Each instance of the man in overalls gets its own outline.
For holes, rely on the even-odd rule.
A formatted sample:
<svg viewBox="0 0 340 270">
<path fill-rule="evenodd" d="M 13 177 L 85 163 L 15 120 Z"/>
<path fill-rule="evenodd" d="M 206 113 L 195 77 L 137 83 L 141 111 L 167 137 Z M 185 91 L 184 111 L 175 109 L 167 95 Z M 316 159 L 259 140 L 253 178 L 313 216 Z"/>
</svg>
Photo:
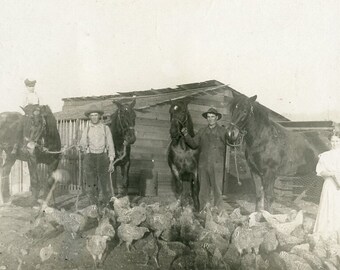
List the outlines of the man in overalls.
<svg viewBox="0 0 340 270">
<path fill-rule="evenodd" d="M 200 185 L 199 198 L 200 209 L 201 211 L 211 199 L 210 194 L 212 190 L 213 196 L 213 205 L 221 209 L 223 206 L 222 190 L 224 173 L 225 147 L 226 141 L 225 137 L 226 135 L 226 129 L 218 125 L 217 122 L 222 116 L 215 108 L 211 108 L 206 112 L 201 115 L 207 119 L 208 125 L 200 130 L 193 139 L 189 134 L 186 128 L 182 129 L 185 140 L 190 147 L 195 148 L 199 148 L 200 152 L 199 157 L 198 171 L 199 185 Z"/>
<path fill-rule="evenodd" d="M 110 191 L 110 180 L 109 173 L 114 171 L 113 161 L 114 161 L 115 154 L 111 131 L 108 126 L 103 124 L 100 120 L 104 112 L 96 106 L 93 106 L 84 113 L 90 120 L 89 124 L 84 130 L 79 144 L 81 149 L 85 151 L 84 162 L 84 167 L 86 178 L 86 193 L 89 198 L 90 204 L 99 204 L 99 191 L 98 186 L 100 182 L 103 198 L 103 204 L 105 205 L 109 203 L 110 198 L 112 195 Z"/>
</svg>

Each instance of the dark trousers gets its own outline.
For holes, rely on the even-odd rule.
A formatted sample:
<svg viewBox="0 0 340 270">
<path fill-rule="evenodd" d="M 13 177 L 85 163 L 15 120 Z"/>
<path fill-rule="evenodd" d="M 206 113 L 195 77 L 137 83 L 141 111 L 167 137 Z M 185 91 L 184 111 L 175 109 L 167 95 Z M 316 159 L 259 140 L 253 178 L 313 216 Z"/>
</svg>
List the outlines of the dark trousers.
<svg viewBox="0 0 340 270">
<path fill-rule="evenodd" d="M 109 184 L 110 179 L 108 170 L 109 166 L 109 159 L 106 153 L 94 154 L 96 153 L 87 153 L 84 158 L 84 165 L 86 180 L 86 186 L 85 190 L 89 199 L 91 204 L 98 204 L 99 200 L 99 184 L 100 184 L 103 197 L 103 201 L 105 204 L 108 203 L 112 195 L 110 189 L 110 182 Z"/>
<path fill-rule="evenodd" d="M 200 206 L 201 210 L 205 207 L 205 205 L 213 199 L 212 205 L 219 207 L 222 207 L 223 202 L 222 193 L 222 189 L 224 172 L 224 168 L 222 163 L 216 163 L 212 164 L 204 164 L 206 165 L 201 164 L 198 169 L 198 175 L 200 184 L 199 199 Z M 214 196 L 211 198 L 211 190 Z"/>
</svg>

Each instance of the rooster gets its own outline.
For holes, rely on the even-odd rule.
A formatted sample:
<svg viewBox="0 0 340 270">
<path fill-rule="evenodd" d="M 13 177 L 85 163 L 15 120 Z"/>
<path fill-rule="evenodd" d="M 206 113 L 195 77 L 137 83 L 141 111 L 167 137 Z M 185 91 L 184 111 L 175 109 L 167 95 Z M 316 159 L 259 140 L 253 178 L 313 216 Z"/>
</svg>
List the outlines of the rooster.
<svg viewBox="0 0 340 270">
<path fill-rule="evenodd" d="M 118 228 L 117 233 L 118 236 L 120 241 L 119 242 L 118 246 L 120 246 L 124 241 L 126 244 L 126 245 L 128 252 L 131 252 L 130 247 L 131 245 L 134 240 L 138 240 L 142 238 L 146 232 L 150 232 L 148 231 L 150 230 L 144 227 L 138 227 L 133 225 L 127 224 L 122 223 Z"/>
</svg>

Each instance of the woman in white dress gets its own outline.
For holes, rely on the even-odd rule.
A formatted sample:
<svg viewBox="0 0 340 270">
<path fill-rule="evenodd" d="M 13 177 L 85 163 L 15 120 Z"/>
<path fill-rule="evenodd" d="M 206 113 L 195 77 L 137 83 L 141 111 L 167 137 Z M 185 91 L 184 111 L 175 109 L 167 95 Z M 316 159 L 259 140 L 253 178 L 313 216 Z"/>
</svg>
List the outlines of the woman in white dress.
<svg viewBox="0 0 340 270">
<path fill-rule="evenodd" d="M 316 167 L 317 175 L 324 178 L 324 182 L 321 194 L 319 206 L 316 221 L 314 228 L 314 232 L 325 240 L 330 237 L 340 234 L 340 137 L 333 135 L 331 139 L 332 149 L 319 155 L 319 161 Z"/>
</svg>

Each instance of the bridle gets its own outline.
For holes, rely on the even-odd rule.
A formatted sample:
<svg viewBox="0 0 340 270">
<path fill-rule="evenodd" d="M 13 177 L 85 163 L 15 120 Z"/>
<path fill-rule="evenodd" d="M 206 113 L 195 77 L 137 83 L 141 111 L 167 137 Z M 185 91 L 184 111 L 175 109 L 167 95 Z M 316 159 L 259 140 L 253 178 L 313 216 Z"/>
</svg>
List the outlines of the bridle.
<svg viewBox="0 0 340 270">
<path fill-rule="evenodd" d="M 179 124 L 181 124 L 179 125 L 177 125 L 177 130 L 179 135 L 182 136 L 183 136 L 183 135 L 180 129 L 180 125 L 182 126 L 182 128 L 186 127 L 186 125 L 188 121 L 188 114 L 186 110 L 185 112 L 185 117 L 183 121 L 182 121 L 177 117 L 173 117 L 172 115 L 171 120 L 171 121 L 174 120 Z"/>
<path fill-rule="evenodd" d="M 134 130 L 135 128 L 134 126 L 126 125 L 124 126 L 123 124 L 121 112 L 122 111 L 118 110 L 118 122 L 123 134 L 123 136 L 126 132 L 126 131 L 130 130 Z M 130 121 L 124 121 L 126 123 Z"/>
<path fill-rule="evenodd" d="M 244 138 L 247 133 L 247 132 L 245 129 L 246 124 L 249 117 L 253 114 L 254 114 L 253 109 L 253 105 L 251 105 L 251 107 L 249 111 L 245 117 L 243 119 L 242 125 L 237 124 L 232 122 L 230 122 L 230 125 L 238 129 L 239 133 L 239 134 L 238 138 L 234 144 L 229 144 L 231 143 L 227 142 L 228 145 L 232 147 L 237 147 L 242 145 L 243 143 Z"/>
</svg>

